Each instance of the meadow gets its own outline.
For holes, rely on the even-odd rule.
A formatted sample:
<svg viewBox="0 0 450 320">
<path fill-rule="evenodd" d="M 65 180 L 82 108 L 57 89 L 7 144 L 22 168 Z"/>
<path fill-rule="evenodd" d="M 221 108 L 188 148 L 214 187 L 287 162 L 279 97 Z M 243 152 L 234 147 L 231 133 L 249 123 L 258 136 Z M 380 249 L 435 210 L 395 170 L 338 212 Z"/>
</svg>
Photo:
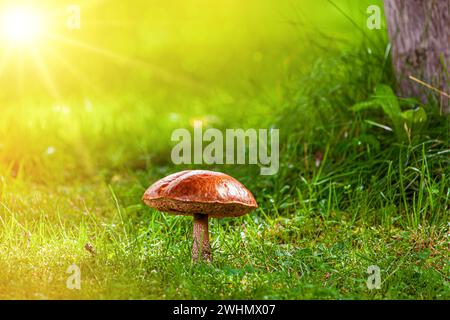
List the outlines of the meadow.
<svg viewBox="0 0 450 320">
<path fill-rule="evenodd" d="M 59 34 L 43 38 L 32 50 L 0 48 L 0 299 L 450 299 L 449 241 L 450 179 L 449 117 L 441 114 L 437 103 L 422 104 L 416 100 L 397 98 L 385 24 L 380 31 L 365 29 L 366 6 L 382 1 L 203 1 L 135 1 L 135 6 L 113 1 L 81 1 L 81 31 L 68 31 L 63 26 L 64 7 L 53 1 L 43 1 L 57 16 L 49 29 Z M 240 218 L 210 219 L 210 231 L 214 263 L 191 264 L 192 218 L 162 214 L 144 205 L 140 198 L 150 184 L 170 173 L 195 168 L 222 171 L 235 177 L 251 190 L 260 205 L 256 211 Z M 178 128 L 192 129 L 193 122 L 201 120 L 206 128 L 280 128 L 280 167 L 277 175 L 261 176 L 258 165 L 174 165 L 171 160 L 171 133 Z M 374 264 L 381 269 L 381 289 L 367 289 L 367 268 Z M 81 289 L 67 288 L 68 270 L 72 264 L 81 269 Z"/>
</svg>

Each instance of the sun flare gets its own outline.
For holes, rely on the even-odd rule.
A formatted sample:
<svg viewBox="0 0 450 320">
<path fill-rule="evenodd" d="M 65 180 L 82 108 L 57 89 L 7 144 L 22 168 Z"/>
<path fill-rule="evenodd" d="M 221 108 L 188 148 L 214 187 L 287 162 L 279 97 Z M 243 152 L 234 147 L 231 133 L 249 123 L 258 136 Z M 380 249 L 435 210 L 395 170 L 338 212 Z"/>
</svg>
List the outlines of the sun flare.
<svg viewBox="0 0 450 320">
<path fill-rule="evenodd" d="M 60 99 L 59 85 L 61 78 L 76 78 L 78 83 L 85 85 L 96 91 L 95 87 L 73 59 L 75 52 L 81 52 L 102 58 L 109 62 L 117 62 L 141 69 L 145 68 L 149 73 L 153 73 L 166 80 L 193 86 L 190 79 L 168 71 L 148 61 L 132 57 L 85 40 L 83 36 L 88 35 L 81 30 L 70 27 L 75 19 L 81 19 L 80 13 L 74 16 L 72 10 L 65 11 L 58 7 L 31 5 L 12 5 L 5 7 L 0 7 L 0 80 L 15 78 L 17 83 L 15 92 L 21 92 L 29 83 L 38 84 L 54 99 Z M 123 23 L 118 20 L 98 21 L 93 18 L 90 22 L 91 28 L 88 33 L 105 32 L 105 28 L 122 27 Z M 99 0 L 90 0 L 89 3 L 95 3 Z M 40 81 L 35 81 L 35 74 Z"/>
<path fill-rule="evenodd" d="M 28 45 L 35 42 L 41 35 L 43 27 L 43 22 L 39 12 L 29 7 L 14 7 L 6 10 L 1 19 L 4 38 L 9 42 L 16 45 Z"/>
</svg>

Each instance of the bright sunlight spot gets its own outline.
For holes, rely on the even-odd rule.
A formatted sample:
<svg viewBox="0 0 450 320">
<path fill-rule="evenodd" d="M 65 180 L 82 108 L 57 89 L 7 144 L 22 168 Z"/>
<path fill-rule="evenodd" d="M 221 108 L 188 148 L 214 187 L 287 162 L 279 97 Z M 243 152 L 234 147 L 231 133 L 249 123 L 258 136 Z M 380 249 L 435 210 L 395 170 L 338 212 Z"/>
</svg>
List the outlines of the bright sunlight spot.
<svg viewBox="0 0 450 320">
<path fill-rule="evenodd" d="M 4 35 L 7 40 L 15 44 L 29 44 L 35 41 L 41 33 L 42 29 L 42 20 L 38 12 L 29 7 L 18 7 L 9 9 L 2 15 L 2 23 Z"/>
</svg>

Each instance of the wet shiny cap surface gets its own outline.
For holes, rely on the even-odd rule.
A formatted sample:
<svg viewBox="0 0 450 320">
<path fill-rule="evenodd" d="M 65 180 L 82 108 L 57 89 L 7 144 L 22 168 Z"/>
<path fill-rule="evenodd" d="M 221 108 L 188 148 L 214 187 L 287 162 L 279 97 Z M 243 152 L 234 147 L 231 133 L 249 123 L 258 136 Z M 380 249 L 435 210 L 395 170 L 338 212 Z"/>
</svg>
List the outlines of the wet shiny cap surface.
<svg viewBox="0 0 450 320">
<path fill-rule="evenodd" d="M 143 197 L 143 201 L 149 206 L 154 208 L 160 211 L 183 215 L 202 214 L 207 214 L 213 217 L 234 217 L 243 215 L 257 208 L 257 203 L 250 191 L 238 181 L 232 177 L 223 173 L 204 170 L 187 170 L 172 174 L 156 182 L 146 190 Z"/>
</svg>

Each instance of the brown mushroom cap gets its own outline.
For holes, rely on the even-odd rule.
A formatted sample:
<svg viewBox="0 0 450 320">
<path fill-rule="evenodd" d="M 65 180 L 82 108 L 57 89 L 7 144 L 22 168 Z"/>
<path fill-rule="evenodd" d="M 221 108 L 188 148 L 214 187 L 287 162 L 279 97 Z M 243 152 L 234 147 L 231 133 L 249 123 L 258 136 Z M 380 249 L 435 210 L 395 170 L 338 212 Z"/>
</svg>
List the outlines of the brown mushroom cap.
<svg viewBox="0 0 450 320">
<path fill-rule="evenodd" d="M 238 181 L 232 177 L 223 173 L 204 170 L 187 170 L 172 174 L 158 181 L 148 188 L 144 194 L 143 201 L 149 206 L 161 211 L 179 215 L 207 214 L 213 217 L 234 217 L 243 215 L 257 208 L 257 203 L 250 191 Z"/>
</svg>

